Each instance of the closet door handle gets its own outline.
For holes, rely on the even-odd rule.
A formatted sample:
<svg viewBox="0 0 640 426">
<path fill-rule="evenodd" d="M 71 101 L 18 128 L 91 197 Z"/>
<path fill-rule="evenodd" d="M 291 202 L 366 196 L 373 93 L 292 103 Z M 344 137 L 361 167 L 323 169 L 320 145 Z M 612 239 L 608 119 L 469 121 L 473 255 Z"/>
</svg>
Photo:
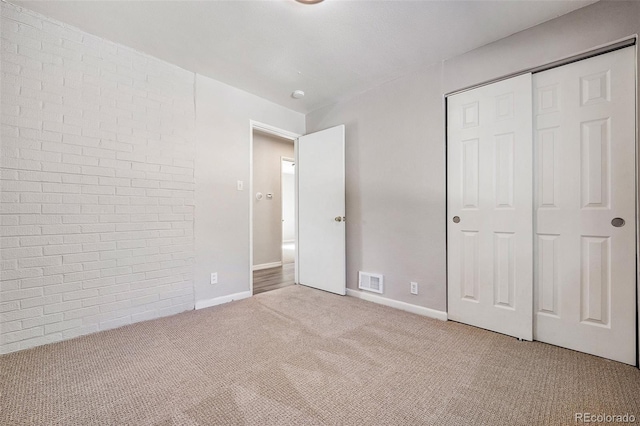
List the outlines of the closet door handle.
<svg viewBox="0 0 640 426">
<path fill-rule="evenodd" d="M 624 219 L 622 218 L 617 217 L 617 218 L 612 219 L 611 224 L 615 227 L 623 227 L 625 224 L 626 223 Z"/>
<path fill-rule="evenodd" d="M 454 216 L 453 219 L 452 219 L 454 223 L 459 223 L 460 221 L 460 217 L 458 216 Z"/>
</svg>

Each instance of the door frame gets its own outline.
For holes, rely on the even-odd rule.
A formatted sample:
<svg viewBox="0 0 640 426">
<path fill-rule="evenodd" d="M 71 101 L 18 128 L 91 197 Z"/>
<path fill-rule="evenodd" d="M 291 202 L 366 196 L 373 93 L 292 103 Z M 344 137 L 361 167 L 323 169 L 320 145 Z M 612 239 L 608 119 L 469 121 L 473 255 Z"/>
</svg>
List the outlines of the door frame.
<svg viewBox="0 0 640 426">
<path fill-rule="evenodd" d="M 301 135 L 296 133 L 263 123 L 253 120 L 249 120 L 249 189 L 248 193 L 249 207 L 249 280 L 249 291 L 253 297 L 253 215 L 253 164 L 254 166 L 253 155 L 254 131 L 258 131 L 264 133 L 286 139 L 291 140 L 294 145 L 294 162 L 297 161 L 297 145 L 298 139 Z M 298 190 L 297 173 L 295 183 L 296 211 L 295 244 L 297 248 L 298 238 L 298 230 L 297 226 L 298 212 Z M 296 249 L 295 262 L 295 282 L 298 283 L 298 266 L 297 251 Z"/>
<path fill-rule="evenodd" d="M 449 286 L 448 267 L 449 255 L 447 246 L 448 236 L 448 222 L 449 218 L 448 203 L 448 172 L 447 168 L 448 156 L 448 136 L 447 131 L 448 119 L 447 115 L 448 103 L 448 97 L 456 94 L 527 73 L 536 73 L 611 52 L 620 49 L 633 46 L 635 50 L 636 60 L 636 96 L 635 100 L 636 114 L 636 132 L 635 136 L 636 162 L 635 180 L 636 184 L 636 210 L 635 214 L 636 230 L 636 349 L 636 367 L 640 369 L 640 197 L 638 193 L 640 189 L 640 48 L 638 44 L 640 36 L 636 34 L 576 53 L 546 64 L 518 71 L 443 94 L 442 103 L 444 114 L 444 130 L 445 192 L 445 269 L 446 283 L 445 296 L 448 313 L 448 290 Z"/>
</svg>

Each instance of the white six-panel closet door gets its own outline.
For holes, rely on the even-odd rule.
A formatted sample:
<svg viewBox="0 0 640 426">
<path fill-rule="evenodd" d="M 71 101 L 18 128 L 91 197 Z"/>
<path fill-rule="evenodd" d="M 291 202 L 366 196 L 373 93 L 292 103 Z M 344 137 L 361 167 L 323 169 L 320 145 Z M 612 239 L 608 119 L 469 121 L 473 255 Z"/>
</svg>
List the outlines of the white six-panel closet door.
<svg viewBox="0 0 640 426">
<path fill-rule="evenodd" d="M 634 48 L 629 47 L 534 75 L 535 159 L 535 270 L 534 339 L 631 364 L 636 362 L 635 329 L 636 304 L 635 253 L 635 101 Z"/>
<path fill-rule="evenodd" d="M 532 186 L 532 117 L 531 74 L 526 74 L 448 97 L 447 154 L 448 172 L 448 315 L 451 319 L 528 340 L 532 340 Z"/>
</svg>

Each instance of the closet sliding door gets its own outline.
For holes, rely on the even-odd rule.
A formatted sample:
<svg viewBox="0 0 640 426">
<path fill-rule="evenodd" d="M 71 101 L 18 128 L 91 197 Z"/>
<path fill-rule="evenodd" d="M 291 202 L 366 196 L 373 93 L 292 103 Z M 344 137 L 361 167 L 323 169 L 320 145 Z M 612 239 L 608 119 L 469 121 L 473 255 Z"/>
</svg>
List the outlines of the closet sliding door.
<svg viewBox="0 0 640 426">
<path fill-rule="evenodd" d="M 534 75 L 535 167 L 535 298 L 534 339 L 631 364 L 636 362 L 636 282 L 635 247 L 636 229 L 635 208 L 636 196 L 635 173 L 635 54 L 633 46 L 546 71 Z"/>
<path fill-rule="evenodd" d="M 532 187 L 532 119 L 531 74 L 526 74 L 448 97 L 447 154 L 448 196 L 448 315 L 450 319 L 528 340 L 532 340 Z"/>
<path fill-rule="evenodd" d="M 634 365 L 636 361 L 636 199 L 636 104 L 635 47 L 628 47 L 532 75 L 526 74 L 448 97 L 447 137 L 448 195 L 448 311 L 450 319 L 529 340 L 533 339 Z"/>
</svg>

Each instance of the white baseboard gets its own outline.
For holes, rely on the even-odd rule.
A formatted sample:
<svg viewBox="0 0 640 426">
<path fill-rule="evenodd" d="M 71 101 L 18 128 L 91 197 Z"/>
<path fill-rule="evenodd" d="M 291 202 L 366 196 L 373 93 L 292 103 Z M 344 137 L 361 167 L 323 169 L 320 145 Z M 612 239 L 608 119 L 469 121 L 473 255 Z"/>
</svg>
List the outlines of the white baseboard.
<svg viewBox="0 0 640 426">
<path fill-rule="evenodd" d="M 254 265 L 252 269 L 254 271 L 260 270 L 273 268 L 282 266 L 282 262 L 280 261 L 278 262 L 267 263 L 256 265 Z"/>
<path fill-rule="evenodd" d="M 354 297 L 368 301 L 398 309 L 416 314 L 444 321 L 447 321 L 447 312 L 432 309 L 399 301 L 394 300 L 360 291 L 359 290 L 347 289 L 346 291 L 348 296 Z"/>
<path fill-rule="evenodd" d="M 244 291 L 246 292 L 241 292 L 206 300 L 197 301 L 195 304 L 195 308 L 196 310 L 205 308 L 215 306 L 233 301 L 239 300 L 251 297 L 252 295 L 251 291 Z"/>
</svg>

